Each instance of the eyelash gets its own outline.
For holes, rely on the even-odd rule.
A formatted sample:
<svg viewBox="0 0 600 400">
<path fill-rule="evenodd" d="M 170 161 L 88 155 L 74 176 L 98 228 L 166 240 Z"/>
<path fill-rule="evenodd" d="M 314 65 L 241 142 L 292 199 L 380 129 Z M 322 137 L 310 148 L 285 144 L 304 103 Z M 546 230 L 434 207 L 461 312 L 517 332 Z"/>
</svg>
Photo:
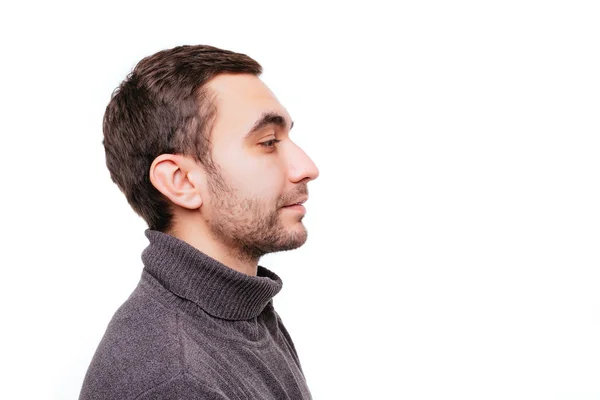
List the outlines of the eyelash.
<svg viewBox="0 0 600 400">
<path fill-rule="evenodd" d="M 258 143 L 262 146 L 266 148 L 274 148 L 276 143 L 278 143 L 282 141 L 277 139 L 276 139 L 272 139 L 266 142 Z M 267 145 L 265 144 L 270 143 L 273 142 L 273 145 Z"/>
</svg>

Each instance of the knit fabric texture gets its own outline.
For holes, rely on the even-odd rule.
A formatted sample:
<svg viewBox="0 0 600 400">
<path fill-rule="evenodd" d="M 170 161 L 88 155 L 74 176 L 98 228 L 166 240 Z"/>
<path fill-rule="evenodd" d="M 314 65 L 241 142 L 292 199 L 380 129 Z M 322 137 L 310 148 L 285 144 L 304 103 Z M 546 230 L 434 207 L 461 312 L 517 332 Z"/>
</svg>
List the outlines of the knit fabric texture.
<svg viewBox="0 0 600 400">
<path fill-rule="evenodd" d="M 185 242 L 168 234 L 148 229 L 145 233 L 150 242 L 142 254 L 144 268 L 140 282 L 126 302 L 119 308 L 110 322 L 87 371 L 79 399 L 212 399 L 216 400 L 233 399 L 312 399 L 296 350 L 289 334 L 273 306 L 273 297 L 282 289 L 282 281 L 276 274 L 259 265 L 256 276 L 250 276 L 229 268 Z"/>
</svg>

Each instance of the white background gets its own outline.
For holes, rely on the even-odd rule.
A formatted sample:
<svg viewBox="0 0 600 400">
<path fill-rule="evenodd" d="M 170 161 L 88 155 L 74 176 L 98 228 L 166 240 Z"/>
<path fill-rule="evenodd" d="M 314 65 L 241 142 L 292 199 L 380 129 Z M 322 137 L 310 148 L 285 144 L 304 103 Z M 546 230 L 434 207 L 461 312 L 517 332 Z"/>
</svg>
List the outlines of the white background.
<svg viewBox="0 0 600 400">
<path fill-rule="evenodd" d="M 260 263 L 282 276 L 284 287 L 274 302 L 297 346 L 314 399 L 600 399 L 600 71 L 600 13 L 596 1 L 519 1 L 481 1 L 341 2 L 131 2 L 23 2 L 0 9 L 0 127 L 2 196 L 1 307 L 0 357 L 2 382 L 0 397 L 7 399 L 76 399 L 87 367 L 111 316 L 135 286 L 140 275 L 145 226 L 110 179 L 103 157 L 101 120 L 112 91 L 141 58 L 179 44 L 209 44 L 250 55 L 265 67 L 263 78 L 295 120 L 294 137 L 318 165 L 322 176 L 310 185 L 305 222 L 310 234 L 306 245 L 295 251 L 266 256 Z"/>
</svg>

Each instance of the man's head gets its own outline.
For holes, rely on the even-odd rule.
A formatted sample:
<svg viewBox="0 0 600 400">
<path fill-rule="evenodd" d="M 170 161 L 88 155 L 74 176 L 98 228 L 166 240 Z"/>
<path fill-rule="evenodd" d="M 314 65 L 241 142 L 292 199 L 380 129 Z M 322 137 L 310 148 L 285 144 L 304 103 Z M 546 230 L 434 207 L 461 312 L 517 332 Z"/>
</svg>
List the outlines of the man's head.
<svg viewBox="0 0 600 400">
<path fill-rule="evenodd" d="M 308 194 L 307 183 L 318 176 L 318 170 L 312 161 L 290 138 L 290 130 L 293 124 L 287 111 L 258 77 L 262 71 L 262 67 L 248 56 L 208 46 L 184 46 L 157 53 L 141 61 L 114 94 L 104 117 L 104 143 L 107 164 L 113 180 L 125 194 L 130 205 L 148 224 L 149 228 L 169 233 L 186 230 L 202 231 L 234 251 L 241 257 L 258 257 L 269 252 L 293 249 L 303 244 L 306 239 L 306 230 L 302 224 L 303 210 L 284 206 L 305 200 Z"/>
</svg>

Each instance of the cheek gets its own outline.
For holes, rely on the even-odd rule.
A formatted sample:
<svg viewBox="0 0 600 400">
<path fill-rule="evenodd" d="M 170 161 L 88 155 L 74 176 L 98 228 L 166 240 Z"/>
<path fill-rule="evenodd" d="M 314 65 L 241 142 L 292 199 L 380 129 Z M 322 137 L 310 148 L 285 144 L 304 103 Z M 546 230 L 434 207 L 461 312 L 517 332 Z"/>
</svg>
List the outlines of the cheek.
<svg viewBox="0 0 600 400">
<path fill-rule="evenodd" d="M 284 185 L 284 180 L 282 175 L 277 168 L 272 167 L 274 166 L 267 167 L 260 165 L 249 165 L 244 169 L 239 169 L 236 179 L 239 188 L 244 190 L 245 196 L 257 199 L 270 205 L 277 205 L 283 193 Z"/>
<path fill-rule="evenodd" d="M 230 148 L 230 151 L 220 155 L 219 161 L 224 175 L 233 188 L 237 190 L 245 197 L 259 199 L 269 202 L 277 202 L 284 193 L 285 181 L 284 169 L 279 160 L 275 155 L 266 154 L 249 154 L 243 149 L 236 151 Z"/>
</svg>

